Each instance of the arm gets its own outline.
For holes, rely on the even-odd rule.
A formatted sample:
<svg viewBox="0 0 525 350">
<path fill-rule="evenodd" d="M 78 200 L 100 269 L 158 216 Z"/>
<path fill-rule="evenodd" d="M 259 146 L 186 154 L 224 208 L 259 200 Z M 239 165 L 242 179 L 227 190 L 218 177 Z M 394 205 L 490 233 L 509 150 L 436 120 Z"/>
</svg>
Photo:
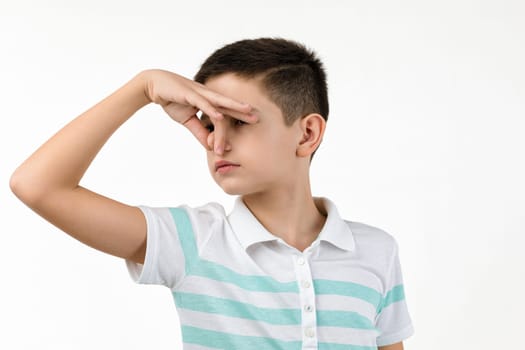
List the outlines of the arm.
<svg viewBox="0 0 525 350">
<path fill-rule="evenodd" d="M 250 107 L 226 98 L 207 89 L 204 86 L 170 72 L 158 70 L 148 70 L 140 73 L 112 94 L 73 120 L 46 142 L 15 170 L 10 180 L 10 187 L 17 197 L 38 214 L 56 226 L 80 241 L 94 248 L 110 254 L 140 263 L 144 262 L 146 243 L 146 223 L 140 209 L 116 201 L 79 186 L 80 180 L 96 155 L 111 135 L 138 110 L 151 102 L 158 103 L 175 120 L 186 126 L 204 146 L 209 132 L 200 124 L 195 114 L 199 109 L 217 119 L 222 118 L 217 108 L 224 110 L 232 110 L 246 121 L 253 122 L 255 117 L 249 115 Z"/>
<path fill-rule="evenodd" d="M 393 344 L 390 345 L 384 346 L 379 347 L 378 350 L 403 350 L 403 343 L 401 342 Z"/>
</svg>

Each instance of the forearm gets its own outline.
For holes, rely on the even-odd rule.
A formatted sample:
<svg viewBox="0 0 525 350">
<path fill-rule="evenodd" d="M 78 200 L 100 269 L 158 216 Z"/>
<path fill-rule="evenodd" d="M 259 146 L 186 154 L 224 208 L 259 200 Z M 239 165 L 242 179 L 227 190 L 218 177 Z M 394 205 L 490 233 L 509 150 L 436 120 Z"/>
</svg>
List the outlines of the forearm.
<svg viewBox="0 0 525 350">
<path fill-rule="evenodd" d="M 217 116 L 219 108 L 229 115 L 234 115 L 246 122 L 256 123 L 257 117 L 250 114 L 251 106 L 240 103 L 210 90 L 203 85 L 168 71 L 154 69 L 141 72 L 118 90 L 76 118 L 63 128 L 26 160 L 12 175 L 10 184 L 13 191 L 24 203 L 48 221 L 80 241 L 98 250 L 140 263 L 144 262 L 146 247 L 146 220 L 140 209 L 114 200 L 79 186 L 79 182 L 95 156 L 113 133 L 140 108 L 151 102 L 161 105 L 165 112 L 175 121 L 182 124 L 190 130 L 204 146 L 210 133 L 202 124 L 196 113 L 200 110 L 211 116 Z"/>
<path fill-rule="evenodd" d="M 144 93 L 145 81 L 145 76 L 143 71 L 109 96 L 76 118 L 59 131 L 36 151 L 23 163 L 16 170 L 11 179 L 11 187 L 17 196 L 25 202 L 37 202 L 50 191 L 76 188 L 80 180 L 95 156 L 113 133 L 138 110 L 150 102 Z"/>
</svg>

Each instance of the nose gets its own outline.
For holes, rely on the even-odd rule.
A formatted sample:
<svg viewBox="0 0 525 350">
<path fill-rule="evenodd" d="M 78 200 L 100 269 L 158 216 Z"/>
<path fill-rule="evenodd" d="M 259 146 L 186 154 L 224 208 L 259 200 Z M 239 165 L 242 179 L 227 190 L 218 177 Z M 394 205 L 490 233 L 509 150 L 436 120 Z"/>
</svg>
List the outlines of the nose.
<svg viewBox="0 0 525 350">
<path fill-rule="evenodd" d="M 226 152 L 231 151 L 232 148 L 231 143 L 228 137 L 227 129 L 223 123 L 219 122 L 215 125 L 214 130 L 208 135 L 207 139 L 207 143 L 210 151 L 211 151 L 218 155 L 222 156 Z"/>
</svg>

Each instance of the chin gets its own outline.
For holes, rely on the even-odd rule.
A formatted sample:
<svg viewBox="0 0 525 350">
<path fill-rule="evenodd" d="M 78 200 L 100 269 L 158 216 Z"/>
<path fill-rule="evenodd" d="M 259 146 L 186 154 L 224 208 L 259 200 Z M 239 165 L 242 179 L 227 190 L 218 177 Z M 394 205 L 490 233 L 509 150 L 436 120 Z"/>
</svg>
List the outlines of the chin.
<svg viewBox="0 0 525 350">
<path fill-rule="evenodd" d="M 221 187 L 226 194 L 231 195 L 241 195 L 243 194 L 242 191 L 237 191 L 239 190 L 229 188 Z"/>
<path fill-rule="evenodd" d="M 227 183 L 222 182 L 224 183 L 218 184 L 225 193 L 229 195 L 235 195 L 242 196 L 256 192 L 256 189 L 252 188 L 250 188 L 247 186 L 241 186 L 237 184 Z"/>
</svg>

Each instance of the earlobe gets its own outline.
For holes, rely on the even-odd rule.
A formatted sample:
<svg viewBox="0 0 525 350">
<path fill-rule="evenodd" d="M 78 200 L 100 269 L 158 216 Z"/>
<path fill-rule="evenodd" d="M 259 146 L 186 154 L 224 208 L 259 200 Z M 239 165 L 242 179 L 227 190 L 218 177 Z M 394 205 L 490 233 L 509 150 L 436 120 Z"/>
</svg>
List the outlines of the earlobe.
<svg viewBox="0 0 525 350">
<path fill-rule="evenodd" d="M 326 122 L 324 118 L 320 115 L 316 113 L 313 113 L 306 116 L 299 120 L 301 132 L 302 133 L 300 141 L 297 146 L 296 154 L 300 157 L 309 157 L 313 154 L 320 144 L 322 140 L 324 133 Z"/>
</svg>

